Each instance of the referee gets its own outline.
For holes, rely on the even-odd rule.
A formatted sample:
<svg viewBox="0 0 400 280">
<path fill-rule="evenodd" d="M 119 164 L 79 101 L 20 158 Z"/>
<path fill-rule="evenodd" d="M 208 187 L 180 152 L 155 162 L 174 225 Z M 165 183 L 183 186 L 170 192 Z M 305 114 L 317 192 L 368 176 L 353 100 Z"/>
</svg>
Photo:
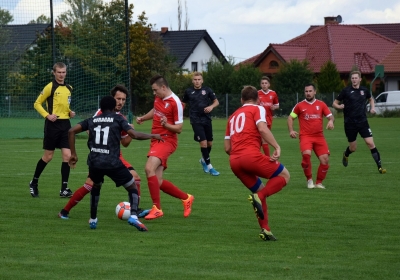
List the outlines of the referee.
<svg viewBox="0 0 400 280">
<path fill-rule="evenodd" d="M 343 153 L 342 162 L 345 167 L 347 167 L 350 154 L 356 151 L 357 147 L 356 139 L 358 134 L 363 138 L 370 151 L 373 158 L 378 168 L 378 172 L 382 174 L 386 173 L 386 169 L 382 168 L 380 154 L 374 143 L 372 132 L 369 126 L 366 113 L 366 101 L 368 101 L 371 107 L 370 112 L 374 114 L 375 112 L 375 103 L 367 87 L 360 86 L 361 80 L 361 72 L 357 71 L 350 72 L 352 86 L 345 87 L 334 101 L 332 106 L 336 109 L 343 109 L 345 133 L 348 140 L 349 145 Z"/>
<path fill-rule="evenodd" d="M 217 99 L 213 90 L 208 87 L 203 86 L 203 80 L 202 73 L 198 72 L 194 72 L 192 81 L 193 87 L 188 88 L 185 92 L 182 102 L 185 104 L 188 103 L 190 107 L 190 120 L 194 133 L 194 140 L 200 143 L 200 148 L 202 156 L 200 160 L 204 172 L 217 177 L 220 173 L 211 165 L 210 154 L 212 146 L 213 136 L 212 128 L 211 111 L 220 104 Z"/>
<path fill-rule="evenodd" d="M 68 130 L 71 128 L 70 119 L 75 116 L 75 112 L 70 110 L 71 95 L 72 87 L 65 83 L 66 71 L 66 65 L 61 62 L 57 62 L 53 67 L 52 73 L 54 76 L 54 80 L 45 86 L 35 102 L 34 107 L 44 119 L 45 117 L 43 146 L 44 154 L 37 163 L 33 178 L 29 184 L 31 197 L 39 197 L 38 183 L 39 178 L 46 166 L 52 159 L 56 148 L 60 148 L 62 153 L 61 176 L 61 188 L 59 196 L 63 198 L 71 197 L 73 193 L 68 187 L 68 182 L 70 171 L 70 167 L 68 163 L 71 153 L 68 141 Z M 46 102 L 47 110 L 41 105 Z"/>
</svg>

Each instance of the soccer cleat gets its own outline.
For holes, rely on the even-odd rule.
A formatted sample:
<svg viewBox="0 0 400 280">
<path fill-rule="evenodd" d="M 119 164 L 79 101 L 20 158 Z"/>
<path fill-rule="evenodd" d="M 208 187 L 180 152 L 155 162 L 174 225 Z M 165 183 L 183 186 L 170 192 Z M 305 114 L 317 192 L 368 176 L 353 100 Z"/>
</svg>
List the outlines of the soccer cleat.
<svg viewBox="0 0 400 280">
<path fill-rule="evenodd" d="M 32 180 L 29 184 L 30 189 L 30 193 L 32 197 L 38 197 L 39 195 L 38 184 L 32 184 Z"/>
<path fill-rule="evenodd" d="M 316 187 L 315 186 L 312 179 L 309 179 L 307 182 L 307 187 L 308 189 L 312 189 Z"/>
<path fill-rule="evenodd" d="M 201 163 L 203 170 L 205 173 L 209 173 L 209 170 L 207 165 L 204 161 L 202 157 L 199 161 Z"/>
<path fill-rule="evenodd" d="M 159 210 L 156 205 L 153 205 L 152 209 L 150 211 L 145 217 L 146 220 L 151 220 L 155 219 L 160 218 L 163 216 L 163 212 L 160 208 Z"/>
<path fill-rule="evenodd" d="M 131 216 L 128 220 L 128 223 L 131 225 L 135 227 L 140 231 L 148 231 L 148 230 L 145 225 L 138 220 L 138 219 Z"/>
<path fill-rule="evenodd" d="M 60 197 L 63 198 L 68 198 L 72 197 L 73 193 L 69 188 L 65 188 L 65 189 L 60 191 Z"/>
<path fill-rule="evenodd" d="M 325 189 L 325 186 L 322 185 L 322 183 L 319 183 L 317 184 L 313 187 L 320 189 Z"/>
<path fill-rule="evenodd" d="M 144 209 L 138 208 L 137 213 L 138 218 L 142 218 L 149 214 L 149 213 L 151 209 Z"/>
<path fill-rule="evenodd" d="M 344 167 L 347 167 L 348 165 L 348 157 L 345 156 L 345 152 L 343 152 L 342 163 Z"/>
<path fill-rule="evenodd" d="M 277 240 L 274 235 L 273 235 L 271 231 L 267 231 L 267 230 L 263 228 L 260 233 L 259 236 L 262 240 L 267 241 L 277 241 Z"/>
<path fill-rule="evenodd" d="M 386 173 L 386 169 L 385 169 L 381 167 L 379 167 L 378 170 L 380 174 L 385 174 Z"/>
<path fill-rule="evenodd" d="M 189 216 L 191 212 L 191 208 L 194 200 L 194 196 L 189 194 L 188 193 L 188 198 L 186 200 L 182 200 L 182 202 L 184 209 L 184 216 L 185 218 Z"/>
<path fill-rule="evenodd" d="M 62 219 L 69 219 L 68 212 L 66 210 L 62 209 L 58 214 L 58 218 L 59 217 Z"/>
<path fill-rule="evenodd" d="M 89 223 L 90 229 L 95 229 L 97 228 L 97 224 L 98 220 L 97 218 L 95 219 L 89 219 Z"/>
<path fill-rule="evenodd" d="M 254 211 L 258 218 L 262 220 L 264 219 L 264 215 L 262 207 L 262 204 L 260 199 L 257 193 L 249 195 L 248 200 L 252 203 Z"/>
<path fill-rule="evenodd" d="M 221 174 L 216 170 L 213 168 L 212 167 L 209 171 L 209 173 L 213 176 L 217 176 Z"/>
</svg>

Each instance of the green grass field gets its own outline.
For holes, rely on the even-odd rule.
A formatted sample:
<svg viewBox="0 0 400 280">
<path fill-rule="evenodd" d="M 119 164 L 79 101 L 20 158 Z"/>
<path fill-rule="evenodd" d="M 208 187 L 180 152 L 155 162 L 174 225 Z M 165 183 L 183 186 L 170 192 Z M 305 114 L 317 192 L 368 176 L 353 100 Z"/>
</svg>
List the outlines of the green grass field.
<svg viewBox="0 0 400 280">
<path fill-rule="evenodd" d="M 40 198 L 31 198 L 28 185 L 32 177 L 35 166 L 42 154 L 41 139 L 0 139 L 0 198 L 1 202 L 0 215 L 0 279 L 264 279 L 400 279 L 400 192 L 399 188 L 400 170 L 399 149 L 400 127 L 398 118 L 371 118 L 370 123 L 387 174 L 379 174 L 369 151 L 360 138 L 358 151 L 350 156 L 349 166 L 345 169 L 341 163 L 342 152 L 347 145 L 343 129 L 343 119 L 337 119 L 335 130 L 325 132 L 331 152 L 329 172 L 325 181 L 326 190 L 308 189 L 300 164 L 301 158 L 298 141 L 290 138 L 286 126 L 286 119 L 275 119 L 273 132 L 282 149 L 281 162 L 288 168 L 292 179 L 283 190 L 268 199 L 269 221 L 277 242 L 265 242 L 258 238 L 259 228 L 251 206 L 247 200 L 248 192 L 230 170 L 228 158 L 223 149 L 223 138 L 226 120 L 214 120 L 215 141 L 211 155 L 213 164 L 221 174 L 218 178 L 203 173 L 199 160 L 200 154 L 198 144 L 194 142 L 189 121 L 185 121 L 184 131 L 181 135 L 178 149 L 170 159 L 164 177 L 196 197 L 190 218 L 184 219 L 181 201 L 161 193 L 164 218 L 145 222 L 149 232 L 140 232 L 115 216 L 115 207 L 121 201 L 128 200 L 123 188 L 116 189 L 108 178 L 103 186 L 98 215 L 98 229 L 89 230 L 89 201 L 88 196 L 70 212 L 70 220 L 61 220 L 56 215 L 68 200 L 59 198 L 61 156 L 58 151 L 43 173 L 39 182 Z M 134 166 L 142 177 L 142 207 L 151 207 L 144 171 L 149 141 L 133 141 L 129 148 L 123 148 L 123 154 Z M 71 171 L 69 187 L 74 191 L 84 183 L 87 174 L 86 157 L 88 152 L 85 139 L 79 138 L 77 142 L 79 160 L 77 168 Z M 135 127 L 138 131 L 149 132 L 150 123 Z M 315 175 L 318 165 L 317 160 L 313 155 L 313 170 Z"/>
</svg>

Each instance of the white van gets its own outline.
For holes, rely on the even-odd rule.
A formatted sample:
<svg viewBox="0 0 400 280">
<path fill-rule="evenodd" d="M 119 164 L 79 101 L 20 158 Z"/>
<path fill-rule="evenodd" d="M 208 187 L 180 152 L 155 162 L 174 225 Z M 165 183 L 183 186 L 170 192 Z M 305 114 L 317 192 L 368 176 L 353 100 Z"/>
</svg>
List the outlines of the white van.
<svg viewBox="0 0 400 280">
<path fill-rule="evenodd" d="M 383 92 L 376 97 L 375 100 L 375 108 L 376 114 L 381 114 L 385 111 L 387 110 L 391 110 L 400 109 L 400 90 L 398 91 L 391 91 Z M 369 103 L 367 107 L 368 109 L 369 112 Z"/>
</svg>

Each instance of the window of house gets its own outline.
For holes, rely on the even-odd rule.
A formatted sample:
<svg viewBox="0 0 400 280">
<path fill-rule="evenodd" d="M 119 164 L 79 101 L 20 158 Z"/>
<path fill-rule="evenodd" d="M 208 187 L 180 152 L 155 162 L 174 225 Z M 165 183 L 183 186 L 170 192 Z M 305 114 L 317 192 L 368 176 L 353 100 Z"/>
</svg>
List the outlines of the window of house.
<svg viewBox="0 0 400 280">
<path fill-rule="evenodd" d="M 279 66 L 278 62 L 273 60 L 273 62 L 272 60 L 269 64 L 269 68 L 271 69 L 275 69 L 280 67 Z"/>
<path fill-rule="evenodd" d="M 192 62 L 191 64 L 191 68 L 192 72 L 198 71 L 198 62 Z"/>
</svg>

